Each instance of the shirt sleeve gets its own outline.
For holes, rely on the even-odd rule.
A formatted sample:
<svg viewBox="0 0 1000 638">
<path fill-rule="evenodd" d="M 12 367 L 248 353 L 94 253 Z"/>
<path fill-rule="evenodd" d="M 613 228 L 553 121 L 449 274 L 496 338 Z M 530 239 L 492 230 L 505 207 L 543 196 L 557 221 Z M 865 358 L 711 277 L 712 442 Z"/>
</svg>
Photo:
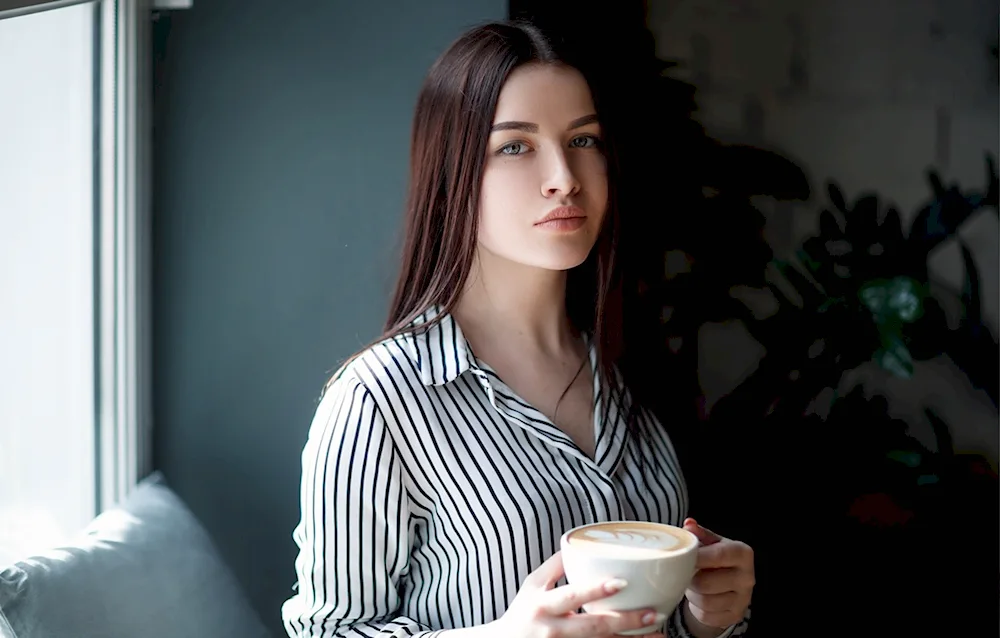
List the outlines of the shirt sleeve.
<svg viewBox="0 0 1000 638">
<path fill-rule="evenodd" d="M 683 609 L 685 602 L 682 600 L 681 604 L 676 608 L 668 622 L 668 629 L 665 634 L 670 638 L 693 638 L 693 634 L 691 634 L 684 621 L 683 614 Z M 729 638 L 744 635 L 748 628 L 751 613 L 750 608 L 748 608 L 742 621 L 729 627 L 721 634 L 716 638 Z"/>
<path fill-rule="evenodd" d="M 396 448 L 369 390 L 355 377 L 346 373 L 329 387 L 316 410 L 302 454 L 301 495 L 301 518 L 292 535 L 299 549 L 296 560 L 297 592 L 282 605 L 282 620 L 291 638 L 326 638 L 330 637 L 369 638 L 436 637 L 440 633 L 400 614 L 400 582 L 409 558 L 409 505 Z"/>
</svg>

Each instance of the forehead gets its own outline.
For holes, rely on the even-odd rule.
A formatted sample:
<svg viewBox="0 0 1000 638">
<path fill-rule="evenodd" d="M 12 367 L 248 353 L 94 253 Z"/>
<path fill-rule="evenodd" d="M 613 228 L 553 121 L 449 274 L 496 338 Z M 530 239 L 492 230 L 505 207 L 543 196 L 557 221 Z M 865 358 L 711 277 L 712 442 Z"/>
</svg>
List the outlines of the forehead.
<svg viewBox="0 0 1000 638">
<path fill-rule="evenodd" d="M 595 112 L 591 91 L 582 74 L 574 68 L 558 65 L 545 65 L 533 64 L 519 67 L 511 73 L 501 90 L 493 123 L 514 120 L 526 121 L 542 124 L 567 122 Z"/>
</svg>

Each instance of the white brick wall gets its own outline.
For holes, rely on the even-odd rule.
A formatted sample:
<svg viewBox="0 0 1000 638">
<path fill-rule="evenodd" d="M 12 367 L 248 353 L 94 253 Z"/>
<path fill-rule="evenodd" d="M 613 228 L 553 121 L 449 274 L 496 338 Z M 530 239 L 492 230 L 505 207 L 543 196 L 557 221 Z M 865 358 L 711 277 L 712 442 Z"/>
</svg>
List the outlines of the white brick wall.
<svg viewBox="0 0 1000 638">
<path fill-rule="evenodd" d="M 1000 97 L 989 47 L 997 41 L 999 8 L 996 0 L 648 0 L 648 23 L 657 40 L 657 56 L 685 63 L 678 76 L 698 86 L 699 117 L 709 134 L 726 141 L 751 142 L 781 153 L 802 165 L 812 182 L 814 198 L 792 215 L 770 214 L 768 236 L 801 239 L 817 230 L 818 209 L 826 203 L 824 183 L 830 177 L 839 183 L 850 199 L 869 189 L 898 205 L 905 221 L 930 197 L 924 171 L 935 165 L 948 181 L 957 180 L 965 190 L 985 188 L 985 151 L 1000 155 Z M 962 234 L 975 252 L 984 289 L 984 313 L 995 329 L 1000 321 L 1000 259 L 997 218 L 991 214 L 977 218 Z M 945 245 L 931 260 L 935 275 L 958 286 L 962 272 L 957 245 Z M 974 431 L 994 433 L 964 446 L 986 450 L 996 462 L 998 445 L 995 424 Z M 745 104 L 756 102 L 763 108 L 763 126 L 758 132 L 747 128 Z M 716 396 L 730 381 L 706 379 Z"/>
</svg>

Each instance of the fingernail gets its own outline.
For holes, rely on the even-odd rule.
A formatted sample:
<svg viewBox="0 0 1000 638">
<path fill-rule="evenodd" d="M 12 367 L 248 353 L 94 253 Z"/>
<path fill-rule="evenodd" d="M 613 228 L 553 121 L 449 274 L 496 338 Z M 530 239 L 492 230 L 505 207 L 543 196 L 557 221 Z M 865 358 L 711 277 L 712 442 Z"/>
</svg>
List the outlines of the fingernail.
<svg viewBox="0 0 1000 638">
<path fill-rule="evenodd" d="M 609 581 L 605 583 L 604 588 L 606 592 L 610 593 L 614 593 L 619 591 L 623 589 L 627 586 L 627 581 L 623 579 L 617 578 Z"/>
<path fill-rule="evenodd" d="M 666 619 L 666 615 L 662 613 L 649 612 L 642 616 L 641 621 L 645 626 L 662 625 Z"/>
</svg>

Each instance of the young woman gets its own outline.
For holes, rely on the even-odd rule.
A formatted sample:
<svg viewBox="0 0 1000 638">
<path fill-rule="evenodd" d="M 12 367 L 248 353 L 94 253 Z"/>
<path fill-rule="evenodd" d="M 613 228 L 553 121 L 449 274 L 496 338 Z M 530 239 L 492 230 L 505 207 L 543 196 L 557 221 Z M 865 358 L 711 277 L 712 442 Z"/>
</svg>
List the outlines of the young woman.
<svg viewBox="0 0 1000 638">
<path fill-rule="evenodd" d="M 634 347 L 617 323 L 627 299 L 617 264 L 620 231 L 614 145 L 584 70 L 529 24 L 494 23 L 471 30 L 455 42 L 432 67 L 419 95 L 413 128 L 410 185 L 402 266 L 383 338 L 345 363 L 326 389 L 312 423 L 302 457 L 301 520 L 296 528 L 298 591 L 282 608 L 289 636 L 409 636 L 453 638 L 609 637 L 650 625 L 673 636 L 734 636 L 744 632 L 754 578 L 752 550 L 744 544 L 719 537 L 687 518 L 687 490 L 668 432 L 647 407 L 636 374 L 619 365 Z M 583 523 L 611 520 L 646 520 L 686 526 L 700 538 L 699 571 L 673 618 L 659 618 L 648 610 L 606 615 L 580 613 L 583 603 L 613 594 L 622 582 L 566 585 L 558 551 L 560 534 Z"/>
</svg>

